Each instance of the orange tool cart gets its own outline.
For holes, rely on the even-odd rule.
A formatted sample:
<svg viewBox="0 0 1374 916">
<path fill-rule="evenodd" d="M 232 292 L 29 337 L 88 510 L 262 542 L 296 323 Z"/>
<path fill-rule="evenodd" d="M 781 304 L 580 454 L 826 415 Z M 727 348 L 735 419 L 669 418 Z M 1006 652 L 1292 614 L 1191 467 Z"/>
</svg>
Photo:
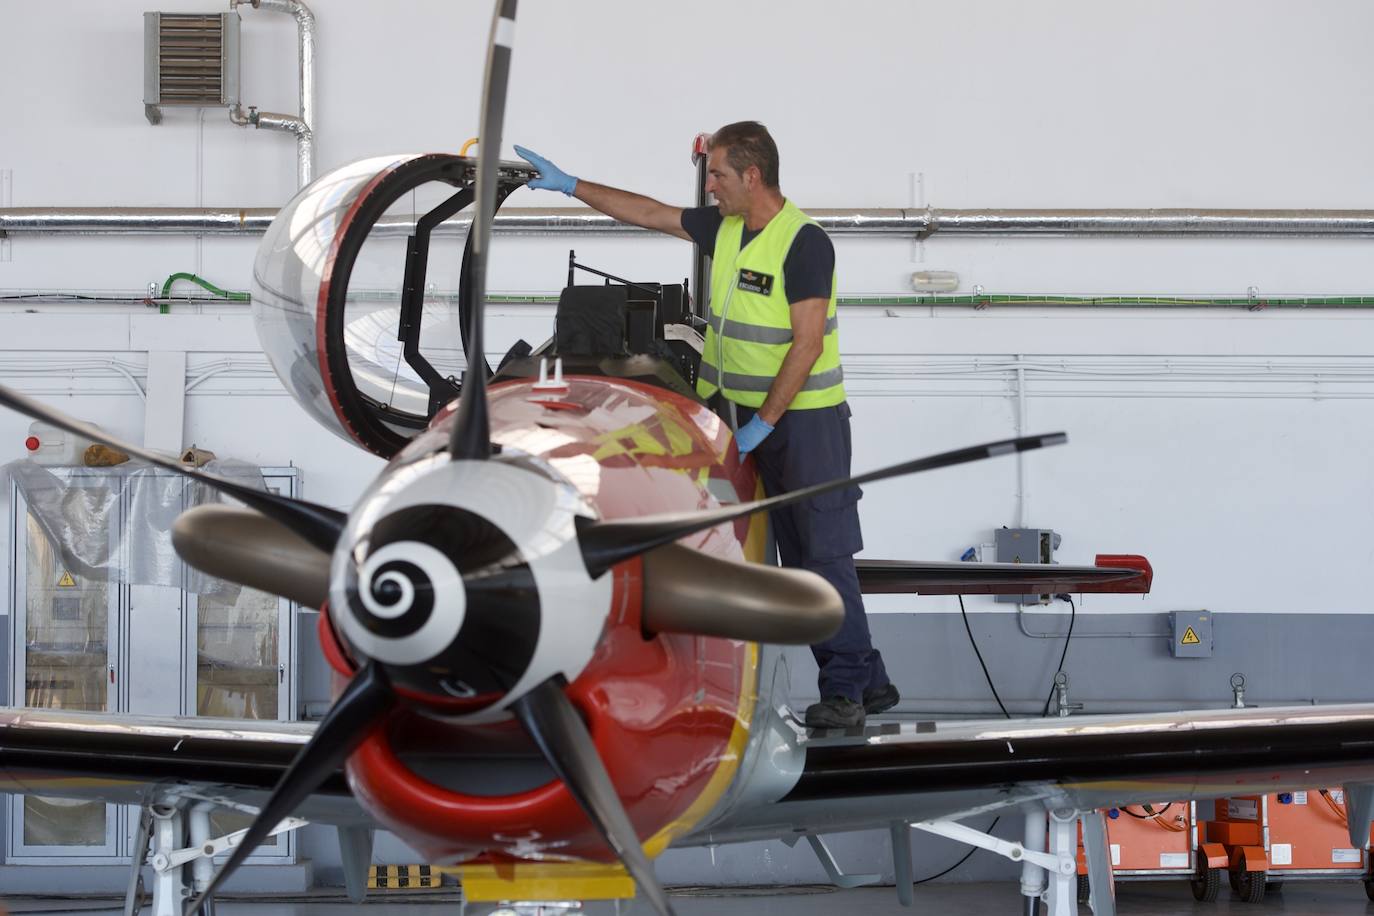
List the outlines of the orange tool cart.
<svg viewBox="0 0 1374 916">
<path fill-rule="evenodd" d="M 1365 879 L 1367 892 L 1374 898 L 1374 889 L 1369 884 L 1366 849 L 1350 846 L 1343 792 L 1339 789 L 1312 789 L 1256 796 L 1240 796 L 1215 800 L 1215 819 L 1206 823 L 1204 833 L 1207 840 L 1221 844 L 1227 849 L 1230 884 L 1237 895 L 1250 902 L 1260 902 L 1267 890 L 1278 890 L 1286 878 L 1315 879 Z"/>
<path fill-rule="evenodd" d="M 1220 880 L 1220 869 L 1226 867 L 1225 851 L 1218 846 L 1212 846 L 1210 858 L 1205 850 L 1199 847 L 1195 801 L 1174 802 L 1124 806 L 1106 810 L 1108 841 L 1113 880 L 1149 879 L 1164 876 L 1186 876 L 1192 879 L 1194 895 L 1200 900 L 1215 900 Z M 1080 901 L 1086 901 L 1088 888 L 1086 861 L 1080 846 L 1078 864 Z"/>
</svg>

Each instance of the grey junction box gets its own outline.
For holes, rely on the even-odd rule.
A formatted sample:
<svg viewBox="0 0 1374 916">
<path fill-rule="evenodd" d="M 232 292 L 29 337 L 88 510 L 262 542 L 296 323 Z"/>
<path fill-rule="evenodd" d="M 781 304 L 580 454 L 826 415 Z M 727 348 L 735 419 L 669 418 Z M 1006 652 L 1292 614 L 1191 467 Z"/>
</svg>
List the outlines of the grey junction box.
<svg viewBox="0 0 1374 916">
<path fill-rule="evenodd" d="M 1054 562 L 1054 554 L 1061 542 L 1061 535 L 1050 529 L 1012 528 L 1003 527 L 995 530 L 994 535 L 996 563 L 1020 563 L 1049 564 Z M 1001 603 L 1017 603 L 1025 605 L 1050 603 L 1051 595 L 996 595 L 995 601 Z"/>
<path fill-rule="evenodd" d="M 1212 615 L 1206 611 L 1174 611 L 1169 614 L 1171 635 L 1170 651 L 1173 656 L 1179 658 L 1210 658 L 1213 654 L 1213 638 Z"/>
</svg>

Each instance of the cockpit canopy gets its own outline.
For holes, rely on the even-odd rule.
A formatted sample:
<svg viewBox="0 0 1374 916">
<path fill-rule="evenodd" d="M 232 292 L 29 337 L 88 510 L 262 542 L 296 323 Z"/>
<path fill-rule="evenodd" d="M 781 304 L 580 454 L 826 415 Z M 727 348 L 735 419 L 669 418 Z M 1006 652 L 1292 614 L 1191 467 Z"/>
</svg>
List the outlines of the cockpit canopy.
<svg viewBox="0 0 1374 916">
<path fill-rule="evenodd" d="M 279 212 L 262 241 L 254 267 L 252 309 L 261 344 L 281 381 L 312 417 L 339 436 L 388 458 L 425 427 L 437 409 L 456 395 L 466 366 L 463 343 L 471 307 L 467 280 L 468 238 L 476 180 L 477 160 L 446 154 L 410 154 L 365 159 L 332 171 L 305 188 Z M 526 163 L 502 162 L 499 171 L 497 204 L 536 174 Z"/>
</svg>

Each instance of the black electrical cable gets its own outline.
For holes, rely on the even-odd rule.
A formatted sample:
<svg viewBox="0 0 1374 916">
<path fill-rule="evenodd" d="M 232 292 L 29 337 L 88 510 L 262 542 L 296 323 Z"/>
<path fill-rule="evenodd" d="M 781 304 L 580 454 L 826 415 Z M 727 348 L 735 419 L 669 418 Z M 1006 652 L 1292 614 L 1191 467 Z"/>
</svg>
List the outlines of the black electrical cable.
<svg viewBox="0 0 1374 916">
<path fill-rule="evenodd" d="M 1128 815 L 1137 819 L 1148 820 L 1154 819 L 1168 811 L 1175 803 L 1170 802 L 1156 812 L 1151 805 L 1146 804 L 1139 806 L 1145 811 L 1149 813 L 1143 814 L 1137 814 L 1131 811 L 1128 806 L 1122 806 L 1118 809 Z"/>
<path fill-rule="evenodd" d="M 76 301 L 101 301 L 142 302 L 141 298 L 133 296 L 96 296 L 77 294 L 30 293 L 26 294 L 14 294 L 0 295 L 0 299 L 7 300 L 37 300 L 42 299 Z"/>
<path fill-rule="evenodd" d="M 971 629 L 970 623 L 961 594 L 958 598 L 962 619 L 972 647 L 979 662 L 988 685 L 999 707 L 1006 718 L 1012 718 L 1000 697 L 991 678 L 988 668 L 982 656 Z"/>
<path fill-rule="evenodd" d="M 1071 618 L 1062 653 L 1055 673 L 1056 677 L 1063 669 L 1070 643 L 1076 619 L 1076 607 L 1070 594 L 1055 595 L 1057 599 L 1067 601 L 1071 608 Z M 1042 717 L 1048 717 L 1050 705 L 1055 691 L 1055 686 L 1052 676 L 1052 681 L 1049 693 L 1046 698 L 1042 712 Z"/>
<path fill-rule="evenodd" d="M 972 647 L 983 671 L 985 678 L 994 698 L 1005 717 L 1010 720 L 1011 716 L 1000 698 L 972 631 L 961 594 L 958 598 L 961 611 L 961 615 Z M 952 865 L 940 872 L 912 882 L 914 886 L 935 880 L 948 874 L 964 864 L 972 855 L 978 851 L 979 847 L 972 847 L 965 855 Z M 983 832 L 990 833 L 1001 819 L 999 814 Z"/>
<path fill-rule="evenodd" d="M 962 617 L 970 643 L 980 664 L 987 683 L 999 707 L 1006 718 L 1012 718 L 1002 701 L 991 678 L 989 671 L 973 634 L 962 596 L 961 594 L 958 599 Z M 1062 671 L 1076 619 L 1076 608 L 1070 595 L 1059 595 L 1058 598 L 1069 602 L 1071 609 L 1071 619 L 1064 646 L 1056 672 Z M 953 865 L 938 873 L 912 882 L 914 886 L 940 878 L 961 866 L 977 851 L 979 847 L 974 847 Z M 1050 693 L 1046 700 L 1042 716 L 1048 716 L 1050 701 L 1054 694 L 1053 684 Z M 999 814 L 983 832 L 990 833 L 1001 819 Z M 1142 816 L 1131 814 L 1136 817 Z"/>
</svg>

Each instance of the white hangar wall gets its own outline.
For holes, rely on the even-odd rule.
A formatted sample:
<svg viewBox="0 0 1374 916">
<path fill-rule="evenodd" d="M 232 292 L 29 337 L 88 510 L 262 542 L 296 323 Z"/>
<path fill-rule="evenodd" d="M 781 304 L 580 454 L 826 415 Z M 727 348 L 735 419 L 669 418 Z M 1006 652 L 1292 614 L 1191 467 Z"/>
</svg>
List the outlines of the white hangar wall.
<svg viewBox="0 0 1374 916">
<path fill-rule="evenodd" d="M 988 3 L 563 3 L 523 0 L 506 136 L 545 154 L 573 173 L 685 204 L 692 198 L 689 144 L 694 133 L 750 116 L 769 124 L 782 148 L 783 190 L 803 207 L 1084 208 L 1374 208 L 1372 6 L 1351 0 L 1303 12 L 1281 2 Z M 1374 547 L 1365 534 L 1374 498 L 1366 457 L 1374 446 L 1374 314 L 1368 311 L 855 306 L 842 311 L 842 340 L 855 416 L 855 468 L 1014 433 L 1023 396 L 1027 431 L 1068 430 L 1070 446 L 1027 457 L 1024 494 L 1011 459 L 871 487 L 862 506 L 869 557 L 951 559 L 1018 519 L 1064 533 L 1061 561 L 1090 563 L 1094 552 L 1143 552 L 1156 564 L 1155 592 L 1141 597 L 1089 596 L 1084 611 L 1134 616 L 1201 607 L 1231 615 L 1230 651 L 1271 664 L 1272 629 L 1253 615 L 1346 615 L 1346 635 L 1373 630 L 1365 588 Z M 136 5 L 67 1 L 0 5 L 0 85 L 7 86 L 0 136 L 0 206 L 280 206 L 295 190 L 293 139 L 231 125 L 223 111 L 170 111 L 156 128 L 142 117 L 142 8 Z M 241 306 L 174 306 L 170 316 L 100 304 L 37 306 L 0 299 L 0 378 L 135 440 L 143 435 L 144 408 L 118 367 L 146 385 L 149 349 L 186 352 L 193 372 L 222 367 L 187 394 L 184 439 L 240 459 L 303 468 L 307 498 L 345 508 L 381 464 L 314 428 L 270 375 Z M 990 294 L 1216 296 L 1374 295 L 1368 240 L 944 238 L 924 241 L 844 237 L 837 240 L 842 295 L 908 294 L 913 270 L 950 270 Z M 476 131 L 487 3 L 313 1 L 319 25 L 317 171 L 395 150 L 454 150 Z M 255 239 L 32 236 L 0 240 L 0 295 L 59 290 L 137 291 L 189 269 L 228 289 L 248 289 Z M 610 272 L 669 280 L 689 272 L 687 246 L 646 237 L 501 238 L 494 243 L 492 291 L 552 293 L 563 283 L 567 248 Z M 265 111 L 296 111 L 295 29 L 286 16 L 244 11 L 242 100 Z M 945 624 L 912 619 L 911 656 L 895 663 L 904 692 L 993 706 L 963 664 L 921 650 Z M 1214 690 L 1171 675 L 1166 652 L 1154 643 L 1131 653 L 1158 666 L 1159 703 L 1220 700 L 1234 655 L 1216 663 Z M 493 311 L 492 358 L 522 333 L 534 342 L 552 322 L 546 307 Z M 1078 699 L 1121 698 L 1106 687 L 1120 658 L 1084 651 L 1072 670 Z M 1274 678 L 1264 696 L 1275 700 L 1356 692 L 1355 672 L 1328 671 L 1317 685 Z M 989 618 L 986 651 L 1016 667 L 1024 638 Z M 28 421 L 0 412 L 0 462 L 20 456 Z M 952 600 L 873 599 L 874 611 L 957 612 Z M 815 880 L 814 869 L 757 866 L 750 876 Z M 554 194 L 518 191 L 509 207 L 573 204 Z M 1319 667 L 1316 639 L 1284 662 L 1295 670 Z M 223 5 L 167 0 L 144 7 L 206 13 Z M 338 859 L 324 834 L 306 843 L 326 869 Z M 694 854 L 682 854 L 681 879 L 694 880 Z M 971 611 L 1005 611 L 988 599 L 968 600 Z M 793 675 L 803 696 L 811 673 Z"/>
</svg>

